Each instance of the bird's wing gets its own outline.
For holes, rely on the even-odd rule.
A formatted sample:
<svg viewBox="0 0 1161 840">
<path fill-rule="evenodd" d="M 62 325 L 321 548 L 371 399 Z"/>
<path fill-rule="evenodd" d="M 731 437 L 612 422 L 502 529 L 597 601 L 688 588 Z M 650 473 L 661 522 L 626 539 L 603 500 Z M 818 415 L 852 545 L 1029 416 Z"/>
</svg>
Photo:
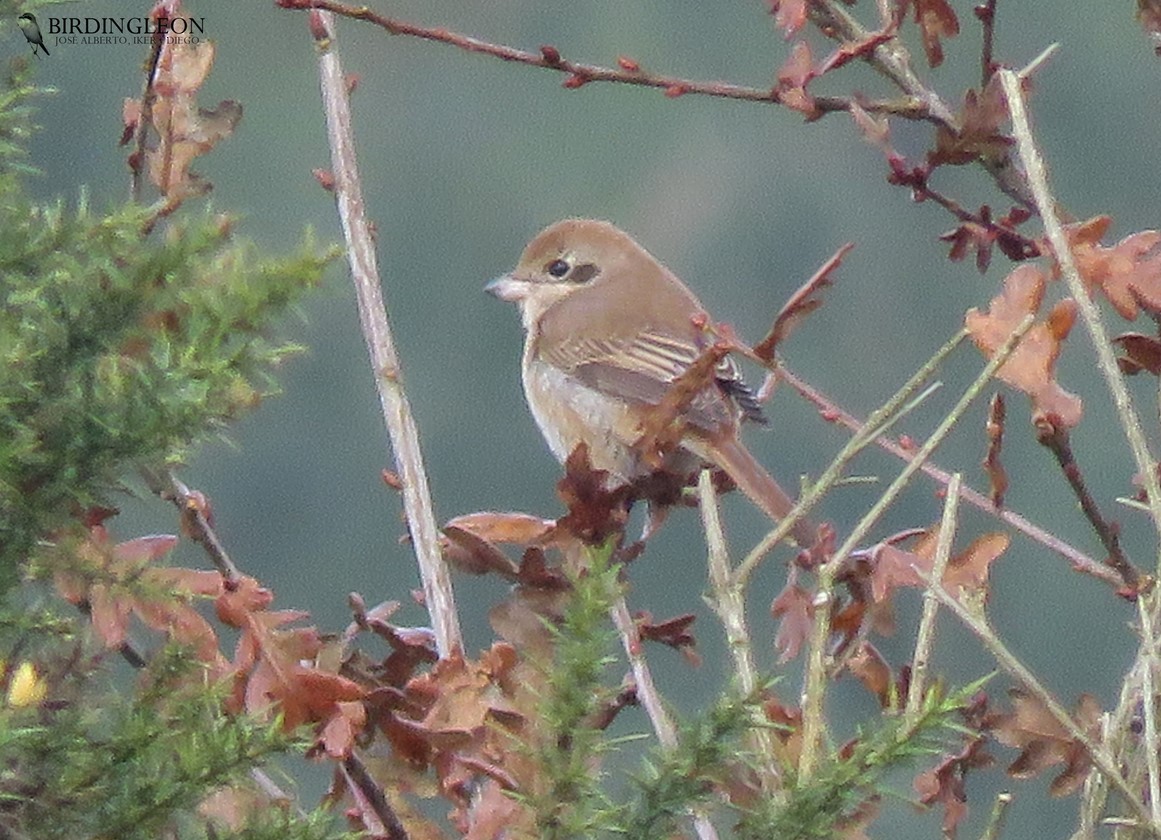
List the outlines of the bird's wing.
<svg viewBox="0 0 1161 840">
<path fill-rule="evenodd" d="M 659 403 L 673 383 L 698 357 L 702 351 L 689 341 L 650 331 L 641 331 L 630 336 L 603 338 L 574 338 L 541 348 L 542 358 L 590 388 L 634 403 L 652 405 Z M 715 375 L 715 387 L 705 389 L 693 399 L 684 414 L 686 421 L 707 432 L 716 432 L 734 422 L 735 404 L 747 419 L 765 422 L 753 393 L 743 382 L 734 361 L 727 356 L 719 365 Z"/>
</svg>

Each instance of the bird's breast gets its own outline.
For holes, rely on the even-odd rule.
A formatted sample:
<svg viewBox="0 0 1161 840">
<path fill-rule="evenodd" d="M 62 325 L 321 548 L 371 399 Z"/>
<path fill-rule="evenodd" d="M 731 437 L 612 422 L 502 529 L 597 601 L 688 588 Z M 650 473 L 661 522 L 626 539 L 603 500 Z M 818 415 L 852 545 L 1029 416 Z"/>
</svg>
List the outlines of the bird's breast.
<svg viewBox="0 0 1161 840">
<path fill-rule="evenodd" d="M 631 407 L 621 400 L 607 396 L 583 384 L 552 364 L 530 358 L 526 355 L 523 371 L 523 382 L 526 398 L 534 418 L 555 457 L 563 463 L 581 441 L 588 445 L 592 467 L 610 472 L 610 482 L 623 483 L 640 474 L 639 458 L 631 446 L 639 435 L 639 421 Z"/>
</svg>

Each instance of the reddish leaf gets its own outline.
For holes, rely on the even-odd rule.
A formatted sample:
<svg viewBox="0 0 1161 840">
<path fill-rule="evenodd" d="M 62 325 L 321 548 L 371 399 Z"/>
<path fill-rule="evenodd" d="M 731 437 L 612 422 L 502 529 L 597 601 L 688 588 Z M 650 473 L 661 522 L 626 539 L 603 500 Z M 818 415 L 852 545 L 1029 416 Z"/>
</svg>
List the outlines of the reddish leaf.
<svg viewBox="0 0 1161 840">
<path fill-rule="evenodd" d="M 985 428 L 988 446 L 983 466 L 989 478 L 990 496 L 993 506 L 998 509 L 1003 507 L 1004 498 L 1009 485 L 1007 474 L 1000 460 L 1006 412 L 1004 399 L 1001 393 L 995 393 L 990 403 L 988 419 Z"/>
<path fill-rule="evenodd" d="M 971 739 L 961 752 L 944 758 L 937 766 L 917 776 L 913 785 L 921 803 L 927 806 L 939 804 L 944 808 L 942 828 L 945 837 L 954 837 L 957 829 L 968 814 L 966 776 L 970 770 L 990 766 L 994 761 L 985 750 L 986 739 L 977 737 Z"/>
<path fill-rule="evenodd" d="M 803 114 L 808 121 L 818 119 L 821 115 L 812 97 L 806 90 L 807 84 L 817 75 L 813 67 L 813 59 L 808 43 L 801 41 L 795 44 L 786 60 L 777 72 L 775 91 L 781 103 Z"/>
<path fill-rule="evenodd" d="M 108 533 L 102 525 L 90 527 L 89 540 L 81 546 L 77 556 L 92 566 L 95 573 L 91 581 L 80 575 L 57 575 L 57 584 L 62 596 L 77 604 L 88 603 L 94 630 L 108 648 L 116 648 L 125 643 L 131 618 L 135 615 L 147 626 L 192 649 L 200 662 L 217 670 L 224 665 L 215 631 L 190 603 L 192 597 L 217 595 L 224 589 L 221 576 L 213 572 L 157 567 L 156 563 L 176 545 L 177 537 L 170 535 L 153 535 L 110 545 Z"/>
<path fill-rule="evenodd" d="M 1117 359 L 1119 368 L 1128 375 L 1133 375 L 1144 370 L 1156 376 L 1161 376 L 1161 340 L 1154 336 L 1150 336 L 1137 333 L 1125 333 L 1114 338 L 1113 343 L 1122 349 L 1125 353 Z"/>
<path fill-rule="evenodd" d="M 897 28 L 893 23 L 889 23 L 884 29 L 871 33 L 861 41 L 851 42 L 844 42 L 829 55 L 817 68 L 817 76 L 821 76 L 826 73 L 843 66 L 853 60 L 869 58 L 875 49 L 879 46 L 890 41 L 897 33 Z"/>
<path fill-rule="evenodd" d="M 915 20 L 919 25 L 923 43 L 928 62 L 931 67 L 937 67 L 943 62 L 943 53 L 941 39 L 953 37 L 959 34 L 959 24 L 956 15 L 946 0 L 914 0 Z"/>
<path fill-rule="evenodd" d="M 692 666 L 700 665 L 700 658 L 695 651 L 696 639 L 689 631 L 696 617 L 692 614 L 685 614 L 660 622 L 654 622 L 652 615 L 648 611 L 637 613 L 635 620 L 640 638 L 657 642 L 677 649 Z"/>
<path fill-rule="evenodd" d="M 952 230 L 939 236 L 939 240 L 952 243 L 948 258 L 954 262 L 962 261 L 973 250 L 976 254 L 976 266 L 980 273 L 985 273 L 990 264 L 992 249 L 997 237 L 996 229 L 970 220 Z"/>
<path fill-rule="evenodd" d="M 850 112 L 852 117 L 864 138 L 868 143 L 881 151 L 887 160 L 893 171 L 902 170 L 905 166 L 906 162 L 904 158 L 893 146 L 890 141 L 890 132 L 889 121 L 886 116 L 876 117 L 868 113 L 856 102 L 852 102 Z"/>
<path fill-rule="evenodd" d="M 769 362 L 773 360 L 776 349 L 808 315 L 822 305 L 821 292 L 832 284 L 832 274 L 841 264 L 844 257 L 854 247 L 854 243 L 847 243 L 839 248 L 815 273 L 812 277 L 795 292 L 779 312 L 770 331 L 764 339 L 754 346 L 753 353 L 764 361 Z"/>
<path fill-rule="evenodd" d="M 784 32 L 785 37 L 789 38 L 799 31 L 806 22 L 807 6 L 807 0 L 768 0 L 771 14 L 775 16 L 775 25 Z"/>
<path fill-rule="evenodd" d="M 446 525 L 461 529 L 490 542 L 512 544 L 521 546 L 540 545 L 551 535 L 555 525 L 553 521 L 521 513 L 484 511 L 453 517 Z"/>
<path fill-rule="evenodd" d="M 557 483 L 557 493 L 568 509 L 568 513 L 557 522 L 557 527 L 586 543 L 594 545 L 602 544 L 611 534 L 622 532 L 628 517 L 629 487 L 622 486 L 611 490 L 607 488 L 608 472 L 592 468 L 586 443 L 581 442 L 565 461 L 565 476 Z"/>
<path fill-rule="evenodd" d="M 990 160 L 1005 156 L 1013 141 L 999 130 L 1008 118 L 1007 104 L 998 76 L 994 74 L 981 93 L 969 88 L 966 94 L 959 118 L 959 132 L 954 132 L 943 126 L 936 131 L 936 148 L 929 152 L 927 158 L 929 166 L 933 167 L 946 164 L 955 165 L 967 164 L 979 159 Z"/>
<path fill-rule="evenodd" d="M 775 647 L 779 652 L 779 663 L 784 663 L 796 658 L 803 645 L 809 637 L 813 623 L 814 608 L 811 594 L 798 585 L 789 582 L 771 604 L 771 611 L 774 619 L 781 619 L 775 638 Z"/>
<path fill-rule="evenodd" d="M 923 534 L 911 550 L 904 550 L 894 543 L 886 542 L 877 545 L 871 555 L 874 565 L 872 576 L 872 589 L 874 600 L 878 602 L 889 599 L 894 589 L 902 586 L 920 588 L 926 585 L 924 578 L 929 578 L 933 568 L 935 550 L 938 538 L 938 529 L 932 528 Z M 985 592 L 991 565 L 1006 549 L 1010 541 L 1007 535 L 997 532 L 982 535 L 974 540 L 965 550 L 949 559 L 942 581 L 943 588 L 958 600 L 977 597 Z"/>
<path fill-rule="evenodd" d="M 516 579 L 517 565 L 490 542 L 466 530 L 447 524 L 442 530 L 441 548 L 444 559 L 455 568 L 466 573 L 481 575 L 494 572 L 510 580 Z"/>
<path fill-rule="evenodd" d="M 1081 419 L 1082 407 L 1080 399 L 1062 388 L 1055 380 L 1055 367 L 1063 342 L 1075 319 L 1075 301 L 1063 300 L 1054 307 L 1047 320 L 1034 324 L 999 371 L 999 378 L 1029 395 L 1036 413 L 1056 415 L 1066 428 L 1074 427 Z M 995 353 L 1025 316 L 1039 311 L 1047 280 L 1038 268 L 1028 264 L 1019 266 L 1006 277 L 1002 292 L 992 300 L 989 310 L 985 314 L 973 308 L 966 314 L 965 323 L 977 347 L 987 356 Z"/>
<path fill-rule="evenodd" d="M 862 641 L 846 661 L 846 667 L 878 700 L 882 708 L 897 708 L 899 697 L 890 666 L 879 651 L 870 642 Z"/>
<path fill-rule="evenodd" d="M 802 712 L 800 708 L 783 705 L 776 697 L 771 697 L 763 702 L 763 710 L 768 720 L 774 725 L 773 732 L 783 746 L 787 765 L 792 766 L 797 766 L 800 758 L 802 746 Z"/>
<path fill-rule="evenodd" d="M 237 580 L 237 584 L 233 589 L 223 591 L 216 601 L 217 617 L 225 624 L 238 629 L 246 627 L 252 613 L 265 611 L 273 601 L 273 594 L 251 577 L 245 576 Z"/>
<path fill-rule="evenodd" d="M 163 196 L 173 203 L 206 192 L 211 186 L 190 169 L 198 156 L 205 154 L 219 142 L 233 133 L 242 115 L 241 104 L 225 100 L 210 110 L 198 106 L 197 97 L 213 65 L 215 54 L 214 44 L 204 40 L 194 43 L 172 38 L 161 49 L 152 88 L 153 100 L 150 112 L 151 124 L 158 142 L 146 151 L 145 162 L 150 180 Z M 141 110 L 126 106 L 123 113 L 126 122 Z"/>
<path fill-rule="evenodd" d="M 988 722 L 994 736 L 1001 743 L 1021 750 L 1020 754 L 1007 770 L 1014 778 L 1031 778 L 1050 767 L 1063 764 L 1065 769 L 1052 781 L 1049 791 L 1054 796 L 1061 797 L 1069 795 L 1079 789 L 1086 777 L 1091 766 L 1091 759 L 1080 742 L 1074 740 L 1048 710 L 1040 700 L 1018 688 L 1009 691 L 1014 710 L 1008 714 L 993 716 Z M 1100 704 L 1091 695 L 1081 694 L 1073 717 L 1078 727 L 1094 739 L 1099 735 Z"/>
<path fill-rule="evenodd" d="M 335 703 L 334 712 L 324 726 L 318 742 L 333 759 L 348 756 L 355 745 L 355 739 L 361 732 L 366 722 L 366 711 L 362 702 L 340 701 Z"/>
<path fill-rule="evenodd" d="M 1097 217 L 1068 229 L 1068 236 L 1078 270 L 1090 288 L 1100 289 L 1121 316 L 1128 320 L 1135 320 L 1141 309 L 1153 316 L 1161 315 L 1161 231 L 1147 230 L 1129 235 L 1109 249 L 1101 245 L 1100 240 L 1111 225 L 1109 217 Z"/>
</svg>

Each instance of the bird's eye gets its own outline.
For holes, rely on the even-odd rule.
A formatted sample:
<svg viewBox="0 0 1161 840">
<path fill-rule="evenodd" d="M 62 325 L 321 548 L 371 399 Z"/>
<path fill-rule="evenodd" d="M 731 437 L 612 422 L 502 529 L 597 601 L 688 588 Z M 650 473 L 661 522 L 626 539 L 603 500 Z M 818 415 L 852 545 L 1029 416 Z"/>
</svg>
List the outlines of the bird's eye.
<svg viewBox="0 0 1161 840">
<path fill-rule="evenodd" d="M 571 267 L 567 261 L 562 259 L 556 259 L 547 266 L 547 272 L 554 278 L 560 279 L 567 275 Z"/>
</svg>

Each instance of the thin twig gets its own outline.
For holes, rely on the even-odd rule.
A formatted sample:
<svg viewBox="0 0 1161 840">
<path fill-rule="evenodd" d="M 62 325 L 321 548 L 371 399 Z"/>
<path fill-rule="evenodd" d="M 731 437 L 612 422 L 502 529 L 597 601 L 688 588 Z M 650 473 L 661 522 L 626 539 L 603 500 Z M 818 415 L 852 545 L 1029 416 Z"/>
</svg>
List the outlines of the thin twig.
<svg viewBox="0 0 1161 840">
<path fill-rule="evenodd" d="M 202 494 L 193 491 L 171 472 L 169 478 L 171 489 L 169 495 L 181 514 L 184 523 L 193 540 L 201 545 L 215 567 L 222 576 L 227 588 L 232 588 L 242 575 L 230 557 L 215 529 L 208 518 Z"/>
<path fill-rule="evenodd" d="M 698 478 L 698 496 L 708 555 L 707 561 L 711 592 L 708 601 L 725 629 L 727 645 L 734 662 L 734 668 L 740 690 L 746 696 L 753 696 L 759 683 L 750 634 L 746 621 L 744 588 L 732 579 L 727 546 L 711 470 L 703 469 Z M 781 758 L 780 752 L 765 725 L 752 728 L 752 739 L 756 754 L 762 764 L 764 785 L 774 785 L 781 776 L 775 758 Z"/>
<path fill-rule="evenodd" d="M 817 591 L 813 602 L 814 618 L 811 631 L 803 697 L 802 749 L 799 765 L 799 778 L 805 780 L 810 778 L 818 761 L 824 724 L 824 709 L 826 689 L 826 651 L 831 629 L 831 610 L 835 580 L 851 553 L 929 457 L 960 420 L 970 404 L 982 391 L 1015 349 L 1021 339 L 1034 322 L 1034 316 L 1030 313 L 1019 324 L 936 428 L 878 500 L 856 525 L 843 543 L 818 571 Z"/>
<path fill-rule="evenodd" d="M 644 655 L 640 635 L 628 607 L 624 595 L 619 594 L 610 611 L 612 618 L 622 642 L 636 685 L 637 698 L 646 711 L 659 742 L 664 749 L 671 750 L 677 747 L 678 741 L 676 728 L 664 704 L 653 680 L 650 668 Z M 717 840 L 718 835 L 713 825 L 704 813 L 696 812 L 691 816 L 698 836 L 702 840 Z"/>
<path fill-rule="evenodd" d="M 1122 578 L 1106 565 L 1072 546 L 1008 508 L 998 509 L 987 496 L 965 484 L 961 492 L 962 499 L 978 509 L 991 515 L 1068 561 L 1076 570 L 1101 580 L 1115 587 L 1122 585 Z M 827 396 L 782 364 L 778 376 L 803 397 L 816 406 L 824 417 L 857 433 L 866 423 L 844 409 Z M 914 450 L 906 448 L 893 438 L 881 435 L 874 441 L 880 448 L 904 461 L 910 461 Z M 929 461 L 922 466 L 923 473 L 945 487 L 950 481 L 952 475 Z"/>
<path fill-rule="evenodd" d="M 341 761 L 341 768 L 354 798 L 360 805 L 361 816 L 369 823 L 365 827 L 373 836 L 387 838 L 387 840 L 408 840 L 408 834 L 386 798 L 381 788 L 371 775 L 357 754 L 353 752 Z"/>
<path fill-rule="evenodd" d="M 642 642 L 637 628 L 623 595 L 617 597 L 610 612 L 622 642 L 636 685 L 638 699 L 645 709 L 660 744 L 667 749 L 673 749 L 677 744 L 676 729 L 655 686 L 650 669 L 642 651 Z"/>
<path fill-rule="evenodd" d="M 899 38 L 895 36 L 878 45 L 865 57 L 869 64 L 892 81 L 903 92 L 921 102 L 937 122 L 957 136 L 963 128 L 951 110 L 934 91 L 925 85 L 912 68 L 908 52 Z M 812 0 L 807 7 L 811 19 L 822 32 L 835 39 L 857 43 L 867 38 L 870 33 L 836 0 Z M 994 159 L 982 155 L 978 160 L 989 172 L 1000 189 L 1011 198 L 1027 208 L 1033 206 L 1027 183 L 1005 154 Z"/>
<path fill-rule="evenodd" d="M 142 175 L 146 167 L 146 147 L 149 129 L 152 122 L 152 109 L 156 96 L 155 83 L 160 63 L 160 56 L 168 39 L 156 36 L 152 38 L 150 54 L 146 67 L 146 74 L 138 114 L 138 122 L 135 128 L 133 140 L 133 150 L 130 155 L 129 160 L 131 174 L 130 193 L 130 200 L 137 204 L 141 201 L 143 180 Z"/>
<path fill-rule="evenodd" d="M 935 119 L 956 133 L 960 131 L 957 121 L 951 110 L 934 91 L 924 85 L 912 68 L 907 51 L 896 36 L 878 45 L 869 53 L 866 59 L 869 64 L 889 79 L 906 94 L 923 103 Z M 853 43 L 862 43 L 871 35 L 846 9 L 833 0 L 814 0 L 806 5 L 811 21 L 824 33 L 837 40 Z"/>
<path fill-rule="evenodd" d="M 985 829 L 981 836 L 980 840 L 998 840 L 1005 826 L 1007 813 L 1013 799 L 1012 793 L 1004 791 L 997 794 Z"/>
<path fill-rule="evenodd" d="M 334 178 L 334 193 L 347 247 L 348 259 L 357 297 L 361 328 L 366 343 L 383 414 L 394 454 L 396 469 L 402 479 L 404 508 L 422 579 L 425 602 L 431 616 L 438 652 L 445 658 L 463 647 L 450 577 L 440 549 L 437 527 L 418 438 L 418 431 L 402 384 L 400 365 L 383 300 L 374 243 L 361 194 L 349 105 L 348 89 L 334 44 L 333 19 L 325 12 L 318 12 L 319 37 L 316 41 Z"/>
<path fill-rule="evenodd" d="M 1106 563 L 1118 573 L 1127 592 L 1135 594 L 1139 591 L 1142 581 L 1140 572 L 1127 558 L 1120 544 L 1118 524 L 1108 520 L 1103 516 L 1096 500 L 1089 491 L 1078 463 L 1071 448 L 1069 431 L 1065 426 L 1047 417 L 1036 419 L 1037 440 L 1053 454 L 1077 500 L 1084 514 L 1097 534 L 1107 554 Z"/>
<path fill-rule="evenodd" d="M 924 593 L 923 611 L 917 635 L 912 663 L 908 693 L 904 715 L 905 721 L 913 721 L 921 712 L 924 696 L 927 670 L 934 641 L 938 602 L 934 594 L 929 590 Z M 931 575 L 933 580 L 942 581 L 951 553 L 956 525 L 962 478 L 961 473 L 954 473 L 947 490 Z"/>
<path fill-rule="evenodd" d="M 1161 758 L 1158 754 L 1158 729 L 1156 715 L 1155 669 L 1156 655 L 1155 651 L 1150 651 L 1139 658 L 1142 690 L 1141 692 L 1144 723 L 1144 748 L 1148 773 L 1149 797 L 1152 819 L 1155 826 L 1161 827 Z M 1138 614 L 1142 624 L 1141 633 L 1143 640 L 1156 640 L 1153 612 L 1148 609 L 1141 609 Z"/>
<path fill-rule="evenodd" d="M 276 0 L 280 7 L 295 10 L 317 9 L 329 11 L 341 16 L 374 24 L 393 35 L 402 35 L 445 44 L 467 51 L 487 55 L 505 61 L 552 70 L 567 75 L 565 86 L 574 89 L 589 83 L 616 83 L 661 89 L 669 96 L 703 95 L 721 98 L 777 104 L 780 98 L 775 87 L 755 87 L 715 81 L 701 81 L 622 67 L 616 68 L 564 59 L 556 47 L 545 46 L 534 52 L 495 43 L 438 27 L 426 27 L 378 14 L 366 6 L 354 6 L 335 0 Z M 925 105 L 910 97 L 900 99 L 859 101 L 859 106 L 869 113 L 887 114 L 915 120 L 937 121 L 929 114 Z M 850 111 L 854 100 L 837 96 L 814 96 L 812 100 L 818 111 L 825 114 Z"/>
<path fill-rule="evenodd" d="M 981 70 L 981 90 L 986 86 L 996 68 L 994 60 L 994 38 L 997 0 L 985 0 L 987 1 L 974 7 L 974 13 L 981 23 L 982 27 Z"/>
</svg>

